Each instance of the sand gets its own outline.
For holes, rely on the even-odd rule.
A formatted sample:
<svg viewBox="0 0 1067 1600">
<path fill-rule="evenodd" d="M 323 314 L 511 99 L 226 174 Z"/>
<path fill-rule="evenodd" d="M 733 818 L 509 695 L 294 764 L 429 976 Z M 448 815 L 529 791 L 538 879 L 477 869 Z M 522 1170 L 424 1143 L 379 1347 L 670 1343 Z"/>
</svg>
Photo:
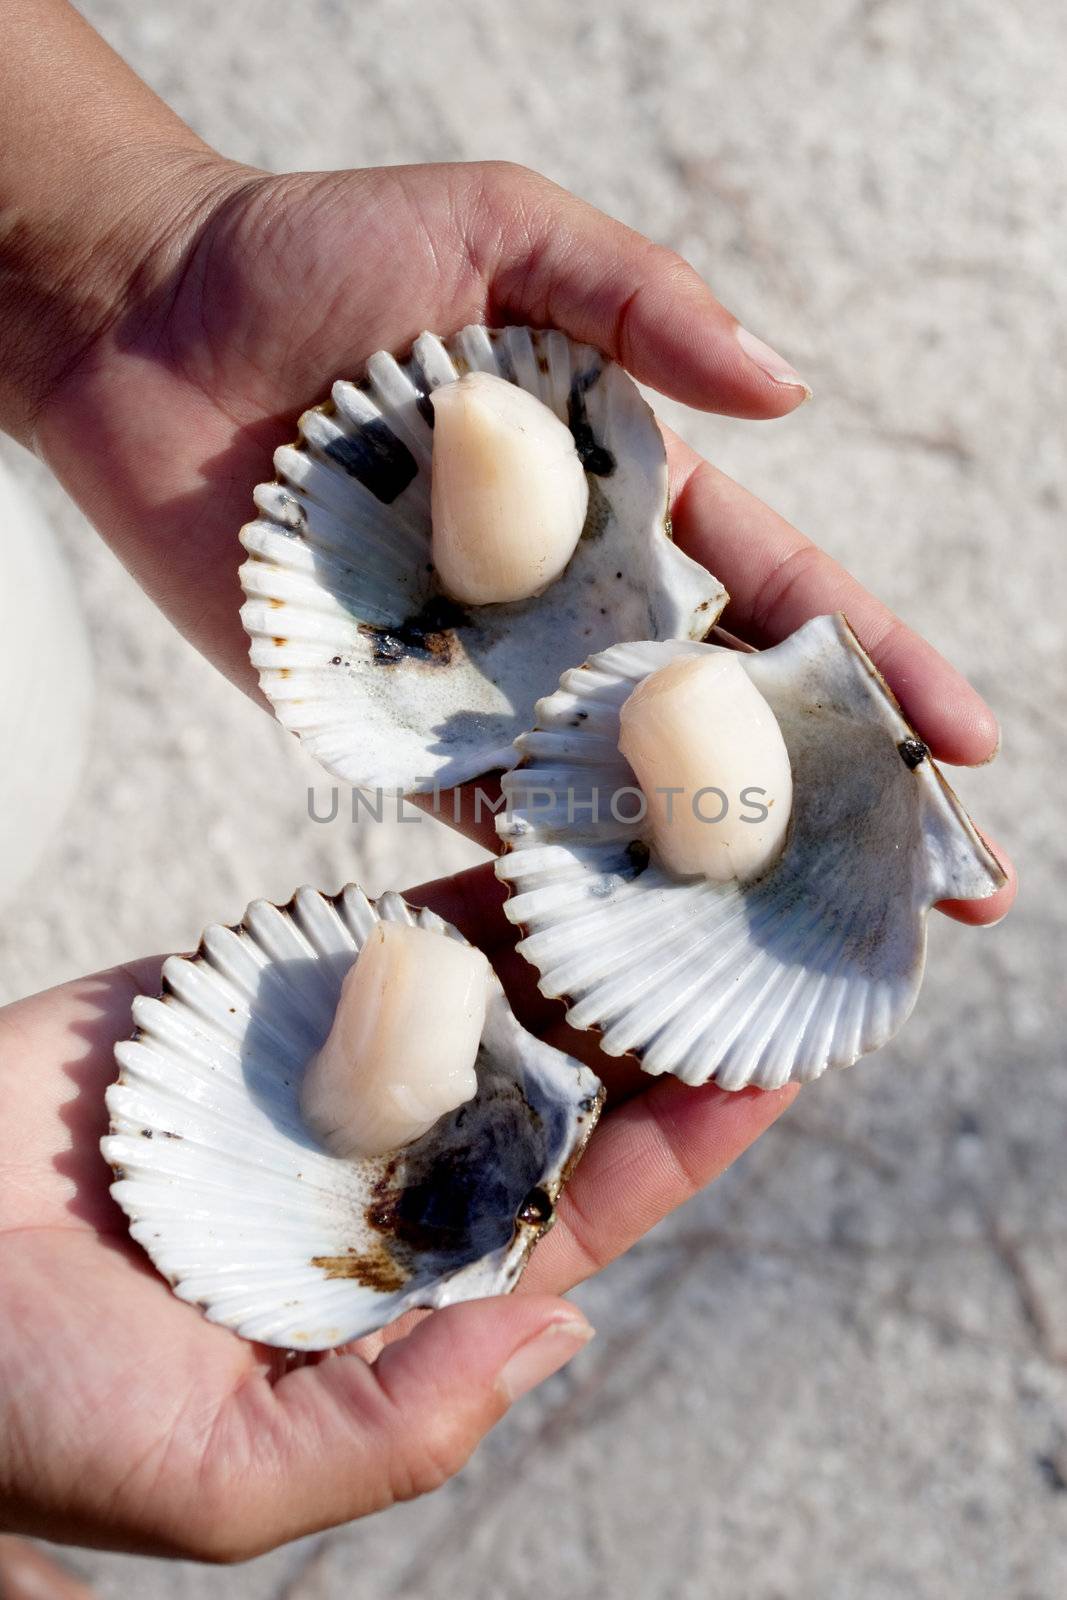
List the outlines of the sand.
<svg viewBox="0 0 1067 1600">
<path fill-rule="evenodd" d="M 1010 923 L 981 934 L 936 919 L 927 986 L 901 1038 L 875 1059 L 804 1092 L 792 1114 L 722 1180 L 577 1296 L 601 1331 L 588 1353 L 518 1409 L 441 1494 L 227 1572 L 78 1551 L 70 1558 L 107 1596 L 464 1599 L 669 1600 L 1053 1600 L 1067 1591 L 1067 1218 L 1062 976 L 1064 596 L 1064 119 L 1048 91 L 1067 44 L 1062 7 L 882 0 L 600 5 L 377 4 L 86 0 L 85 12 L 199 131 L 233 155 L 278 168 L 492 156 L 523 160 L 691 257 L 732 311 L 791 358 L 816 389 L 815 402 L 781 423 L 750 425 L 663 409 L 694 443 L 824 544 L 970 673 L 1003 719 L 1000 761 L 960 782 L 964 798 L 1018 857 L 1025 887 Z M 408 882 L 472 859 L 471 848 L 426 825 L 397 834 L 309 820 L 305 794 L 316 775 L 293 742 L 176 638 L 42 472 L 22 456 L 15 466 L 45 497 L 76 576 L 93 636 L 97 683 L 91 759 L 67 824 L 0 924 L 0 983 L 6 998 L 140 952 L 188 947 L 206 921 L 234 919 L 253 895 L 286 896 L 297 883 Z"/>
</svg>

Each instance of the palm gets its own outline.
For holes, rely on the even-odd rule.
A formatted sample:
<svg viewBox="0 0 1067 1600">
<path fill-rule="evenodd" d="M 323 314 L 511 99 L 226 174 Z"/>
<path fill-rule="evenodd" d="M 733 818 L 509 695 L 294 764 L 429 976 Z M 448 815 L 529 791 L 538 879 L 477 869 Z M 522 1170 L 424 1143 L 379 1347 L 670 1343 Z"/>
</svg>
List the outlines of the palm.
<svg viewBox="0 0 1067 1600">
<path fill-rule="evenodd" d="M 67 1482 L 42 1482 L 42 1498 L 68 1504 L 74 1487 L 87 1529 L 104 1521 L 121 1536 L 179 1542 L 197 1485 L 197 1469 L 211 1463 L 203 1448 L 207 1431 L 242 1383 L 254 1374 L 273 1375 L 278 1355 L 243 1343 L 174 1298 L 127 1235 L 125 1220 L 111 1199 L 98 1142 L 107 1122 L 103 1091 L 114 1076 L 113 1040 L 129 1030 L 129 1005 L 139 983 L 154 984 L 145 962 L 143 975 L 121 970 L 29 1001 L 4 1014 L 0 1061 L 6 1125 L 19 1139 L 5 1138 L 0 1159 L 0 1190 L 7 1198 L 0 1226 L 8 1335 L 0 1341 L 0 1392 L 18 1397 L 15 1436 L 28 1465 L 62 1462 Z M 79 1456 L 81 1447 L 91 1452 L 91 1474 Z"/>
<path fill-rule="evenodd" d="M 94 515 L 116 535 L 142 583 L 171 610 L 182 631 L 238 681 L 248 685 L 247 643 L 238 623 L 237 530 L 251 513 L 250 487 L 271 474 L 270 451 L 292 434 L 295 415 L 325 394 L 335 375 L 360 373 L 368 355 L 380 348 L 401 348 L 426 327 L 448 330 L 493 310 L 486 287 L 463 250 L 455 215 L 463 203 L 459 177 L 451 188 L 402 170 L 251 181 L 213 217 L 175 287 L 169 284 L 117 339 L 137 369 L 126 386 L 113 385 L 114 355 L 83 375 L 63 401 L 67 433 L 104 417 L 106 432 L 118 459 L 118 476 L 94 487 Z M 86 462 L 74 487 L 83 498 L 95 464 Z M 140 547 L 145 532 L 151 533 L 147 556 Z M 100 516 L 96 494 L 107 496 Z"/>
</svg>

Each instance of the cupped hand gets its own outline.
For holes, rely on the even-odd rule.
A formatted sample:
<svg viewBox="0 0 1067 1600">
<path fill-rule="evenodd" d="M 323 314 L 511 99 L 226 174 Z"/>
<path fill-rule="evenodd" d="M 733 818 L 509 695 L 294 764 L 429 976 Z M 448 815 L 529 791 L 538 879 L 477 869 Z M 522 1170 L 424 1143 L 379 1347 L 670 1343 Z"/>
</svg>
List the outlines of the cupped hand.
<svg viewBox="0 0 1067 1600">
<path fill-rule="evenodd" d="M 269 176 L 197 151 L 169 163 L 167 185 L 157 186 L 153 221 L 138 232 L 153 243 L 92 341 L 38 409 L 34 437 L 45 458 L 137 577 L 190 640 L 245 689 L 255 688 L 239 612 L 237 529 L 250 517 L 252 485 L 271 475 L 271 450 L 292 435 L 296 414 L 325 394 L 336 375 L 357 376 L 377 348 L 402 350 L 426 327 L 446 334 L 470 321 L 551 324 L 606 351 L 652 388 L 691 405 L 754 419 L 782 415 L 802 403 L 809 391 L 785 361 L 743 332 L 685 262 L 524 168 L 491 163 Z M 964 765 L 985 762 L 998 747 L 995 718 L 972 687 L 941 657 L 812 543 L 671 435 L 674 534 L 680 545 L 719 576 L 732 596 L 723 624 L 751 644 L 773 644 L 815 614 L 843 610 L 935 757 Z M 1005 914 L 1014 891 L 1011 884 L 990 899 L 942 907 L 964 921 L 991 922 Z"/>
<path fill-rule="evenodd" d="M 645 1078 L 600 1056 L 561 1022 L 561 1008 L 538 997 L 500 910 L 500 889 L 486 867 L 411 893 L 460 925 L 494 960 L 526 1025 L 563 1048 L 585 1050 L 599 1073 L 613 1073 L 614 1108 L 605 1113 L 516 1294 L 416 1316 L 343 1352 L 289 1363 L 282 1352 L 245 1342 L 173 1295 L 127 1232 L 126 1220 L 108 1193 L 111 1176 L 98 1147 L 107 1123 L 103 1092 L 116 1075 L 113 1041 L 128 1034 L 133 995 L 158 991 L 160 962 L 149 960 L 62 986 L 0 1010 L 0 1526 L 57 1540 L 218 1560 L 242 1559 L 301 1535 L 433 1489 L 455 1472 L 513 1399 L 575 1355 L 591 1332 L 579 1310 L 556 1297 L 621 1253 L 659 1219 L 720 1173 L 788 1105 L 792 1091 L 728 1093 Z"/>
</svg>

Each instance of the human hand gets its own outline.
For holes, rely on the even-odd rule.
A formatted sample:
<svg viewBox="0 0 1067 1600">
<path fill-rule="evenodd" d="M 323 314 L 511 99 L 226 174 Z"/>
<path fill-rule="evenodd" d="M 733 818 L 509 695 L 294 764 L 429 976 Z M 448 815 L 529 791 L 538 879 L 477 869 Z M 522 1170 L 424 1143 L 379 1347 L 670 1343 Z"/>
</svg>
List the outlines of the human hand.
<svg viewBox="0 0 1067 1600">
<path fill-rule="evenodd" d="M 129 197 L 116 222 L 116 201 L 55 200 L 51 234 L 64 240 L 65 258 L 82 256 L 92 289 L 48 295 L 48 246 L 33 256 L 34 304 L 46 303 L 41 356 L 20 386 L 0 377 L 0 417 L 36 447 L 140 581 L 188 638 L 245 689 L 255 690 L 239 610 L 237 529 L 249 518 L 251 486 L 271 475 L 271 450 L 292 432 L 294 418 L 341 374 L 357 376 L 376 348 L 403 350 L 424 327 L 447 333 L 469 321 L 550 323 L 618 358 L 639 380 L 690 405 L 756 419 L 794 410 L 809 392 L 787 364 L 742 332 L 686 263 L 533 173 L 507 164 L 486 163 L 274 176 L 226 161 L 203 146 L 79 21 L 77 51 L 96 54 L 94 83 L 106 82 L 110 116 L 127 130 L 119 154 L 97 152 L 115 167 L 111 188 Z M 812 615 L 842 609 L 935 756 L 952 763 L 979 764 L 994 755 L 998 735 L 993 713 L 953 668 L 809 541 L 671 435 L 674 534 L 679 544 L 721 578 L 732 598 L 723 625 L 752 644 L 774 644 Z M 990 922 L 1005 914 L 1015 890 L 1011 884 L 990 899 L 942 907 L 965 921 Z M 15 9 L 56 27 L 61 0 L 15 0 Z M 99 204 L 107 205 L 106 249 L 89 250 Z M 134 170 L 127 154 L 133 129 L 142 141 Z"/>
<path fill-rule="evenodd" d="M 500 910 L 500 888 L 486 867 L 411 894 L 453 920 L 490 953 L 525 1024 L 565 1049 L 580 1049 L 611 1082 L 616 1105 L 604 1115 L 516 1294 L 413 1317 L 341 1353 L 287 1363 L 283 1352 L 245 1342 L 172 1294 L 128 1233 L 126 1220 L 108 1193 L 110 1174 L 98 1147 L 107 1122 L 103 1091 L 115 1076 L 113 1042 L 127 1033 L 133 995 L 159 989 L 159 962 L 149 960 L 62 986 L 0 1010 L 0 1528 L 78 1543 L 221 1560 L 242 1559 L 293 1538 L 430 1490 L 453 1474 L 518 1393 L 555 1370 L 580 1349 L 590 1331 L 578 1309 L 555 1297 L 624 1251 L 660 1218 L 717 1175 L 788 1105 L 792 1091 L 730 1093 L 646 1078 L 602 1057 L 561 1022 L 562 1008 L 538 996 Z"/>
</svg>

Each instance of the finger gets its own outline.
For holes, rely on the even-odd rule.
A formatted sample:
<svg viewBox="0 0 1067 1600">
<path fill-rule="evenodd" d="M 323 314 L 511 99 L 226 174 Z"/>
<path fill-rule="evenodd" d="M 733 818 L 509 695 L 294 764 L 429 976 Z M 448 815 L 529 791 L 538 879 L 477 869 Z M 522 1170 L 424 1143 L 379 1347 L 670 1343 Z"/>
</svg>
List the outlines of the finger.
<svg viewBox="0 0 1067 1600">
<path fill-rule="evenodd" d="M 201 1542 L 229 1557 L 243 1557 L 286 1540 L 355 1518 L 437 1488 L 463 1466 L 476 1445 L 515 1400 L 563 1366 L 587 1343 L 593 1331 L 576 1307 L 543 1295 L 474 1300 L 422 1319 L 408 1336 L 386 1346 L 373 1366 L 351 1354 L 288 1373 L 273 1386 L 247 1385 L 233 1397 L 230 1414 L 216 1424 L 220 1501 L 217 1525 L 201 1530 Z M 225 1442 L 228 1435 L 254 1440 L 259 1471 L 249 1481 L 234 1477 Z M 241 1549 L 231 1549 L 238 1527 Z"/>
<path fill-rule="evenodd" d="M 503 911 L 508 889 L 496 878 L 491 861 L 452 876 L 405 890 L 404 897 L 411 905 L 425 906 L 452 923 L 491 957 L 493 967 L 507 994 L 510 1005 L 523 1026 L 535 1032 L 568 1035 L 567 1041 L 556 1046 L 573 1054 L 573 1042 L 580 1037 L 563 1022 L 563 1003 L 543 996 L 538 987 L 536 968 L 514 949 L 520 933 L 506 918 Z"/>
<path fill-rule="evenodd" d="M 963 900 L 949 899 L 938 902 L 936 909 L 953 919 L 972 926 L 991 926 L 1003 919 L 1011 908 L 1016 896 L 1018 884 L 1014 866 L 998 844 L 983 833 L 983 838 L 1007 876 L 1007 882 L 993 894 L 984 899 L 974 900 Z"/>
<path fill-rule="evenodd" d="M 720 576 L 731 596 L 723 622 L 749 642 L 764 646 L 778 642 L 814 616 L 841 610 L 901 704 L 905 716 L 939 760 L 975 766 L 994 758 L 1000 741 L 996 717 L 968 681 L 933 648 L 872 596 L 850 574 L 756 498 L 704 461 L 674 434 L 664 428 L 676 488 L 672 519 L 678 544 Z M 941 902 L 938 908 L 956 920 L 986 926 L 1005 915 L 1015 896 L 1014 868 L 1000 850 L 995 851 L 1010 880 L 998 893 L 983 900 Z"/>
<path fill-rule="evenodd" d="M 770 1093 L 754 1089 L 731 1093 L 711 1084 L 696 1089 L 672 1079 L 662 1079 L 602 1119 L 561 1200 L 553 1229 L 537 1247 L 521 1287 L 541 1293 L 580 1282 L 626 1251 L 652 1227 L 720 1175 L 791 1104 L 799 1089 L 795 1084 Z"/>
<path fill-rule="evenodd" d="M 716 299 L 690 264 L 537 174 L 507 165 L 487 167 L 472 227 L 474 249 L 484 252 L 490 240 L 485 270 L 490 290 L 490 321 L 530 322 L 557 327 L 616 358 L 639 380 L 691 406 L 753 419 L 776 417 L 795 410 L 812 392 L 789 362 L 743 328 Z"/>
<path fill-rule="evenodd" d="M 0 1534 L 0 1595 L 5 1600 L 94 1600 L 93 1591 L 27 1540 Z"/>
<path fill-rule="evenodd" d="M 731 594 L 724 624 L 756 647 L 777 643 L 813 616 L 842 611 L 902 705 L 905 715 L 938 759 L 965 765 L 982 764 L 997 752 L 999 734 L 995 716 L 968 681 L 932 647 L 899 620 L 832 559 L 770 509 L 666 431 L 676 492 L 671 519 L 678 544 L 717 575 Z"/>
<path fill-rule="evenodd" d="M 410 803 L 433 815 L 494 854 L 500 854 L 501 846 L 496 830 L 495 818 L 502 805 L 499 772 L 493 771 L 461 786 L 428 794 L 409 797 Z"/>
<path fill-rule="evenodd" d="M 494 875 L 492 863 L 486 863 L 459 874 L 403 892 L 411 904 L 426 905 L 458 926 L 468 938 L 487 952 L 515 1014 L 522 1025 L 558 1049 L 590 1064 L 604 1082 L 613 1104 L 647 1085 L 648 1080 L 632 1057 L 612 1058 L 600 1051 L 596 1032 L 571 1028 L 565 1019 L 565 1002 L 547 997 L 539 991 L 536 968 L 514 948 L 520 933 L 504 916 L 502 906 L 507 893 Z"/>
<path fill-rule="evenodd" d="M 426 907 L 456 926 L 470 942 L 490 953 L 499 945 L 513 943 L 516 936 L 502 909 L 508 893 L 506 886 L 497 879 L 491 861 L 449 876 L 404 890 L 404 898 L 412 905 Z"/>
</svg>

